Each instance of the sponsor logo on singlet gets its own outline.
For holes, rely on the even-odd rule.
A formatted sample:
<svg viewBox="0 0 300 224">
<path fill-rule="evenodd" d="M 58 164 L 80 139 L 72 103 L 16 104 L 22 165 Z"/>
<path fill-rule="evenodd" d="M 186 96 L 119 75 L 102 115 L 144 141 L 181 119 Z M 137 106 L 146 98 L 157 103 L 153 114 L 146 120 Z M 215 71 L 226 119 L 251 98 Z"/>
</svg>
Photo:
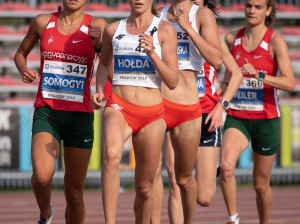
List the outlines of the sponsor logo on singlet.
<svg viewBox="0 0 300 224">
<path fill-rule="evenodd" d="M 120 40 L 126 36 L 125 34 L 120 34 L 115 38 L 118 40 Z"/>
<path fill-rule="evenodd" d="M 150 31 L 150 35 L 153 36 L 156 31 L 157 33 L 157 27 L 152 27 L 154 28 Z"/>
<path fill-rule="evenodd" d="M 130 47 L 125 47 L 127 46 L 121 47 L 118 45 L 114 47 L 114 50 L 117 51 L 121 52 L 124 51 L 134 51 L 134 48 Z"/>
</svg>

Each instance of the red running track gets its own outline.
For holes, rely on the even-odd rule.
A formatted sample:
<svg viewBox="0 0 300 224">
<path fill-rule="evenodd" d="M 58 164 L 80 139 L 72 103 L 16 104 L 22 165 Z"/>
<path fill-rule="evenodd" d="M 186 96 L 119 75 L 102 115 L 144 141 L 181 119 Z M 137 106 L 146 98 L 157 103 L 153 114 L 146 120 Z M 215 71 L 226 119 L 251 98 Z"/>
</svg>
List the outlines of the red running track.
<svg viewBox="0 0 300 224">
<path fill-rule="evenodd" d="M 32 192 L 0 192 L 0 224 L 31 224 L 36 223 L 39 212 Z M 290 187 L 273 187 L 273 205 L 269 224 L 300 224 L 300 186 Z M 220 189 L 218 188 L 212 205 L 208 208 L 197 206 L 194 223 L 201 224 L 226 224 L 227 215 L 225 206 Z M 258 218 L 256 210 L 255 194 L 253 188 L 249 187 L 240 187 L 237 194 L 238 208 L 242 224 L 258 224 Z M 102 208 L 101 195 L 100 191 L 92 191 L 86 190 L 84 199 L 86 204 L 87 214 L 85 224 L 104 224 L 104 217 Z M 135 193 L 131 191 L 120 192 L 119 198 L 116 224 L 133 224 L 134 220 L 133 205 Z M 62 191 L 54 191 L 52 194 L 52 204 L 54 205 L 56 213 L 54 218 L 51 224 L 64 224 L 64 215 L 65 203 L 64 196 Z M 168 191 L 165 191 L 162 212 L 161 223 L 165 224 L 169 223 L 167 213 L 167 203 Z"/>
</svg>

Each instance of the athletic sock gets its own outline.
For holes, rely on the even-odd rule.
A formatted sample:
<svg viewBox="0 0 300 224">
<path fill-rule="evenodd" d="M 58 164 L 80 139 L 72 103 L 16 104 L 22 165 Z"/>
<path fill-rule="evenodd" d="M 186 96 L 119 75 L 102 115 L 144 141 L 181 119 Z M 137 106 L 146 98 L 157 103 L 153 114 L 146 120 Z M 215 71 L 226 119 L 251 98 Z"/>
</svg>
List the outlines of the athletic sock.
<svg viewBox="0 0 300 224">
<path fill-rule="evenodd" d="M 230 216 L 228 217 L 228 221 L 234 221 L 238 219 L 238 213 L 234 214 L 236 215 Z"/>
</svg>

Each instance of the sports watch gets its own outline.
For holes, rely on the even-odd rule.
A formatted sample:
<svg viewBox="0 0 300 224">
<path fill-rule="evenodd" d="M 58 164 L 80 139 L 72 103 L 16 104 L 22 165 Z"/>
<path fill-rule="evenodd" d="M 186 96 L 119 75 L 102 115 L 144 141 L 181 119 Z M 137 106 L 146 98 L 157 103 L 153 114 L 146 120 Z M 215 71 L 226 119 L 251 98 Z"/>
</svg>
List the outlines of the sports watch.
<svg viewBox="0 0 300 224">
<path fill-rule="evenodd" d="M 259 76 L 258 81 L 262 81 L 265 77 L 265 73 L 264 73 L 260 71 L 259 73 L 258 71 L 258 78 Z"/>
<path fill-rule="evenodd" d="M 217 102 L 220 102 L 222 106 L 225 110 L 229 109 L 229 101 L 227 100 L 221 99 Z"/>
</svg>

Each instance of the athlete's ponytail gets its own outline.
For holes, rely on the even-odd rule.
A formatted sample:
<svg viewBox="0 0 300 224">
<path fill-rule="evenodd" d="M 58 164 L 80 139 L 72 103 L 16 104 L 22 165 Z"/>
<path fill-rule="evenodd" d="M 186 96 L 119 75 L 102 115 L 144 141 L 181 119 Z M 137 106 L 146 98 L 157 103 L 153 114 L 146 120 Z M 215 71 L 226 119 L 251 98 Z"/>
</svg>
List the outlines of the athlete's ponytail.
<svg viewBox="0 0 300 224">
<path fill-rule="evenodd" d="M 217 6 L 218 4 L 219 3 L 215 0 L 204 0 L 203 3 L 203 5 L 210 9 L 215 15 L 218 15 L 219 13 Z"/>
<path fill-rule="evenodd" d="M 267 9 L 269 9 L 269 7 L 273 7 L 272 8 L 270 15 L 265 18 L 265 24 L 268 28 L 270 26 L 274 23 L 276 16 L 276 4 L 275 0 L 266 0 Z"/>
<path fill-rule="evenodd" d="M 218 15 L 219 13 L 217 6 L 218 4 L 216 0 L 191 0 L 194 4 L 199 5 L 201 8 L 201 6 L 205 6 L 211 10 L 215 15 Z"/>
<path fill-rule="evenodd" d="M 153 15 L 157 16 L 158 14 L 157 10 L 156 9 L 154 4 L 152 4 L 151 11 Z"/>
</svg>

